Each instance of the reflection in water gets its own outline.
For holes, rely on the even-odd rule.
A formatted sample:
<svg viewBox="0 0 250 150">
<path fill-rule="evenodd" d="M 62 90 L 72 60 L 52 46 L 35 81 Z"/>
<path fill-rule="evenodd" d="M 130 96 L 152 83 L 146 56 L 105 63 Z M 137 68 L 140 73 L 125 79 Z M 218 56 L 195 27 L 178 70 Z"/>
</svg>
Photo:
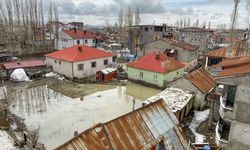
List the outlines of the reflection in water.
<svg viewBox="0 0 250 150">
<path fill-rule="evenodd" d="M 41 86 L 39 87 L 22 90 L 15 92 L 14 97 L 14 101 L 15 99 L 14 105 L 11 107 L 18 107 L 18 110 L 14 109 L 19 113 L 17 114 L 22 117 L 28 116 L 29 117 L 37 113 L 44 114 L 49 106 L 51 105 L 51 99 L 53 99 L 59 101 L 60 101 L 60 94 L 55 92 L 54 91 L 47 88 L 47 86 Z"/>
<path fill-rule="evenodd" d="M 141 101 L 127 94 L 126 86 L 119 86 L 113 89 L 95 93 L 81 98 L 73 99 L 56 92 L 47 88 L 47 86 L 43 86 L 39 87 L 33 88 L 17 91 L 15 94 L 15 100 L 13 105 L 10 110 L 17 115 L 21 117 L 25 118 L 25 123 L 29 126 L 36 124 L 40 125 L 39 133 L 39 137 L 38 141 L 45 144 L 47 149 L 52 149 L 61 144 L 72 138 L 75 131 L 81 132 L 94 125 L 102 122 L 106 122 L 132 111 L 133 110 L 141 107 Z"/>
</svg>

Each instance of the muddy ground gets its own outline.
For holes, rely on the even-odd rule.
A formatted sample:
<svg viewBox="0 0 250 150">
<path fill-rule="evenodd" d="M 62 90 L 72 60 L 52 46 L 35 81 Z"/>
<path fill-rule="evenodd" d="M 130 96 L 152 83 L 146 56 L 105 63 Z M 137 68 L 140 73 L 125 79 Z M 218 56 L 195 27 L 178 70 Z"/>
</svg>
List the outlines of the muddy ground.
<svg viewBox="0 0 250 150">
<path fill-rule="evenodd" d="M 217 126 L 213 125 L 210 127 L 208 124 L 208 120 L 200 124 L 198 128 L 196 130 L 197 133 L 201 134 L 206 136 L 206 140 L 204 140 L 204 143 L 208 143 L 213 144 L 215 143 L 215 127 Z M 192 110 L 190 113 L 181 123 L 183 125 L 183 129 L 184 133 L 188 140 L 189 140 L 193 143 L 195 143 L 195 137 L 191 130 L 190 130 L 189 126 L 191 123 L 194 116 L 194 114 Z"/>
</svg>

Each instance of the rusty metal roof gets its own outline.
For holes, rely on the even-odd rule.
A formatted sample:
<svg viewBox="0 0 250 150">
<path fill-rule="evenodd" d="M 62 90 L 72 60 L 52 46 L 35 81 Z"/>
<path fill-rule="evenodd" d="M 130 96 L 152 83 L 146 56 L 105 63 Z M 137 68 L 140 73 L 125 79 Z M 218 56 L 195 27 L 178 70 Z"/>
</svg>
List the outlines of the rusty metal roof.
<svg viewBox="0 0 250 150">
<path fill-rule="evenodd" d="M 230 77 L 244 74 L 250 74 L 250 64 L 245 64 L 247 65 L 244 65 L 237 67 L 226 69 L 225 69 L 218 73 L 216 77 L 215 78 L 217 79 L 226 77 Z"/>
<path fill-rule="evenodd" d="M 187 79 L 197 88 L 203 93 L 207 93 L 212 89 L 213 89 L 215 84 L 215 80 L 213 78 L 210 74 L 211 73 L 207 72 L 204 68 L 200 68 L 192 72 L 187 75 L 186 76 Z"/>
<path fill-rule="evenodd" d="M 179 150 L 186 149 L 187 145 L 186 141 L 183 137 L 181 132 L 179 129 L 177 120 L 173 113 L 171 112 L 163 100 L 159 100 L 146 106 L 136 110 L 130 113 L 125 115 L 103 124 L 100 124 L 83 132 L 69 141 L 55 149 L 58 150 L 119 150 L 123 149 L 127 150 L 140 149 L 151 149 L 152 146 L 155 145 L 161 141 L 163 141 L 167 149 L 177 149 Z"/>
<path fill-rule="evenodd" d="M 250 55 L 245 55 L 247 56 L 241 56 L 237 57 L 227 58 L 223 60 L 218 64 L 211 66 L 214 67 L 228 67 L 232 68 L 230 67 L 235 67 L 243 65 L 248 64 L 250 63 Z"/>
</svg>

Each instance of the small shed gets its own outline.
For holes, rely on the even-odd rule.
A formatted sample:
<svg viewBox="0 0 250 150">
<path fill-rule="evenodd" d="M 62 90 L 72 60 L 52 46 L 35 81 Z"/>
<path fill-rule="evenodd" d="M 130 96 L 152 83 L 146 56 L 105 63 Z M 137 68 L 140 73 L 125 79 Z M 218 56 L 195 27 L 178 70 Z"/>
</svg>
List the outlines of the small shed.
<svg viewBox="0 0 250 150">
<path fill-rule="evenodd" d="M 107 68 L 96 72 L 96 80 L 97 80 L 101 81 L 106 82 L 110 81 L 117 76 L 117 69 L 115 68 Z"/>
</svg>

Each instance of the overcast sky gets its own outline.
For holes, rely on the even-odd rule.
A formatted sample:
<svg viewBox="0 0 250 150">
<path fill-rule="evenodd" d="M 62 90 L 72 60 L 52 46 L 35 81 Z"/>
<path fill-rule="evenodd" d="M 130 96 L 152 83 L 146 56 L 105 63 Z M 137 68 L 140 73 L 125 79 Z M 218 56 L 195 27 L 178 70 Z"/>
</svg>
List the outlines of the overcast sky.
<svg viewBox="0 0 250 150">
<path fill-rule="evenodd" d="M 208 23 L 210 20 L 213 27 L 217 27 L 215 25 L 224 23 L 230 25 L 230 16 L 233 9 L 233 0 L 43 0 L 45 9 L 48 9 L 50 1 L 54 1 L 59 7 L 59 15 L 61 21 L 82 21 L 86 24 L 97 25 L 105 25 L 105 22 L 110 21 L 113 25 L 118 19 L 118 15 L 120 8 L 126 9 L 128 6 L 137 7 L 140 9 L 141 15 L 141 24 L 160 24 L 165 23 L 169 25 L 174 25 L 177 20 L 184 19 L 190 17 L 192 25 L 199 17 L 200 21 L 200 26 L 205 21 Z M 239 7 L 239 17 L 238 26 L 242 28 L 246 27 L 247 20 L 246 18 L 247 14 L 246 7 L 246 0 L 241 0 Z"/>
</svg>

